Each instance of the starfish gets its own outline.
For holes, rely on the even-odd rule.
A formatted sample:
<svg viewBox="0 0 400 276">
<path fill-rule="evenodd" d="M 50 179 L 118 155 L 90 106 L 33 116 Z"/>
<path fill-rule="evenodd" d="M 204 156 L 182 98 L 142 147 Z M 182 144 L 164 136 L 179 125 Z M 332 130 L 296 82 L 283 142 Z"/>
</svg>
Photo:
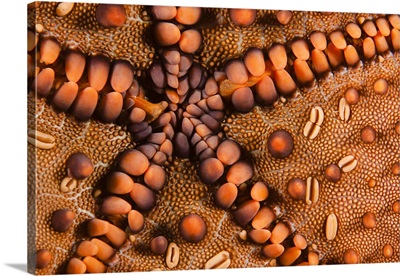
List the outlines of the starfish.
<svg viewBox="0 0 400 276">
<path fill-rule="evenodd" d="M 62 4 L 49 2 L 32 5 L 28 19 L 28 63 L 28 81 L 33 83 L 28 92 L 29 157 L 37 161 L 28 168 L 29 184 L 29 199 L 35 206 L 29 215 L 29 255 L 44 258 L 42 269 L 32 257 L 30 271 L 40 274 L 64 273 L 73 271 L 112 272 L 187 269 L 260 267 L 284 265 L 399 262 L 399 175 L 400 167 L 399 36 L 400 18 L 396 15 L 301 12 L 204 8 L 147 7 L 131 5 Z M 116 172 L 129 177 L 130 189 L 110 180 Z M 88 159 L 89 174 L 80 158 L 75 168 L 71 159 L 76 152 Z M 95 235 L 91 226 L 96 221 L 108 229 Z M 83 241 L 88 241 L 94 253 L 83 253 Z M 104 83 L 95 72 L 106 71 Z M 99 252 L 100 248 L 111 251 L 107 258 Z M 36 50 L 40 60 L 34 62 Z M 158 173 L 147 173 L 151 168 Z M 66 65 L 74 60 L 72 68 Z M 163 36 L 167 29 L 171 35 Z"/>
</svg>

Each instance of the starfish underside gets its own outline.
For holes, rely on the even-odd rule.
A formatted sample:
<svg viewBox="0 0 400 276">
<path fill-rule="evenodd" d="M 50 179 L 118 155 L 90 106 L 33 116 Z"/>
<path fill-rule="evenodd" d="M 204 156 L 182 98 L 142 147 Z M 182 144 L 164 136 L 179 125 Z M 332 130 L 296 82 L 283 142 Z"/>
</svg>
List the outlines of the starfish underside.
<svg viewBox="0 0 400 276">
<path fill-rule="evenodd" d="M 237 142 L 254 168 L 254 174 L 247 185 L 263 180 L 268 186 L 271 196 L 266 204 L 276 211 L 278 220 L 290 225 L 291 234 L 284 243 L 285 247 L 293 246 L 291 239 L 295 234 L 301 234 L 309 244 L 299 259 L 306 260 L 309 251 L 318 253 L 320 263 L 335 264 L 344 262 L 344 252 L 349 249 L 356 250 L 360 263 L 396 262 L 400 261 L 400 215 L 393 211 L 393 204 L 400 199 L 399 175 L 392 172 L 392 166 L 400 161 L 400 136 L 394 128 L 400 117 L 400 54 L 392 50 L 368 60 L 362 56 L 357 66 L 339 66 L 315 79 L 310 85 L 300 85 L 291 97 L 279 100 L 272 106 L 256 106 L 246 113 L 239 113 L 227 103 L 222 125 L 223 137 Z M 44 150 L 29 144 L 28 156 L 36 162 L 29 165 L 29 201 L 36 207 L 29 210 L 29 255 L 44 247 L 54 254 L 50 266 L 33 272 L 40 274 L 64 273 L 68 260 L 74 256 L 77 244 L 87 238 L 85 222 L 100 215 L 94 192 L 101 189 L 105 176 L 117 167 L 116 160 L 121 153 L 137 146 L 125 124 L 103 123 L 95 118 L 81 122 L 69 113 L 55 111 L 48 99 L 36 97 L 31 90 L 28 94 L 28 127 L 53 136 L 56 142 L 53 148 Z M 145 213 L 145 226 L 126 246 L 118 249 L 118 262 L 106 272 L 168 270 L 164 255 L 154 255 L 149 248 L 150 239 L 161 234 L 180 248 L 179 263 L 174 269 L 204 269 L 206 262 L 221 251 L 230 252 L 230 268 L 277 266 L 277 261 L 261 254 L 262 245 L 240 238 L 243 227 L 236 222 L 231 211 L 218 208 L 214 203 L 215 190 L 220 183 L 209 185 L 202 183 L 197 172 L 198 160 L 169 156 L 164 166 L 169 180 L 157 194 L 154 209 Z M 98 25 L 95 18 L 96 4 L 76 4 L 68 17 L 57 17 L 54 12 L 59 3 L 40 3 L 35 12 L 30 14 L 28 24 L 31 29 L 39 22 L 45 28 L 40 37 L 54 37 L 64 50 L 74 48 L 88 56 L 103 55 L 112 60 L 126 60 L 132 65 L 139 82 L 146 77 L 146 71 L 158 55 L 151 32 L 152 20 L 148 7 L 125 5 L 128 20 L 120 28 L 104 28 Z M 222 69 L 229 59 L 240 58 L 249 48 L 256 47 L 265 51 L 275 43 L 289 45 L 294 38 L 308 38 L 313 31 L 331 33 L 360 18 L 374 20 L 383 15 L 335 13 L 294 12 L 291 22 L 287 25 L 277 24 L 275 11 L 258 10 L 254 23 L 247 27 L 238 27 L 230 20 L 227 9 L 203 8 L 203 17 L 195 26 L 203 36 L 202 47 L 192 57 L 211 74 Z M 90 177 L 78 182 L 77 187 L 70 193 L 60 193 L 60 183 L 65 177 L 65 162 L 73 152 L 83 152 L 93 161 L 94 171 Z M 317 202 L 310 204 L 292 198 L 287 191 L 287 183 L 294 177 L 305 180 L 311 177 L 319 180 L 319 197 Z M 181 237 L 178 227 L 181 217 L 194 212 L 203 218 L 207 226 L 206 236 L 198 243 L 187 242 Z M 267 141 L 274 130 L 287 130 L 293 138 L 294 147 L 289 157 L 282 159 L 274 157 L 268 149 Z M 72 226 L 67 232 L 60 233 L 51 228 L 50 221 L 53 212 L 64 207 L 73 210 L 76 216 Z M 331 164 L 338 164 L 345 156 L 353 156 L 357 163 L 354 169 L 342 173 L 339 181 L 333 183 L 325 178 L 325 168 Z M 324 111 L 324 119 L 317 137 L 311 140 L 303 134 L 305 126 L 310 119 L 310 111 L 318 106 Z M 351 106 L 350 118 L 342 121 L 339 103 L 348 88 L 355 88 L 361 97 L 358 103 Z M 326 219 L 334 213 L 338 221 L 337 234 L 333 240 L 326 239 Z M 374 143 L 363 143 L 359 132 L 366 126 L 372 126 L 377 133 Z M 367 211 L 376 215 L 376 226 L 372 229 L 365 228 L 361 219 Z M 378 95 L 374 90 L 375 80 L 384 78 L 390 86 L 384 95 Z M 382 253 L 386 245 L 392 245 L 393 253 L 389 258 Z M 359 46 L 360 41 L 354 39 L 347 42 Z M 374 185 L 368 184 L 373 179 Z"/>
</svg>

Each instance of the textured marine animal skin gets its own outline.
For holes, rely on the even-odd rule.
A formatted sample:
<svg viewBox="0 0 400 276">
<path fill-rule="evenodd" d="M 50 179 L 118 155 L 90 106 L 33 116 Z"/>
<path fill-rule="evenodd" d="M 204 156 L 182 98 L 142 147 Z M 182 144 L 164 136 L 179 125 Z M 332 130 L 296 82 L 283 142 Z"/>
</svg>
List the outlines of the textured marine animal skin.
<svg viewBox="0 0 400 276">
<path fill-rule="evenodd" d="M 59 60 L 50 66 L 40 62 L 35 65 L 42 71 L 47 67 L 53 68 L 56 76 L 49 96 L 39 96 L 28 86 L 28 126 L 52 137 L 55 141 L 51 148 L 30 143 L 28 147 L 29 166 L 28 171 L 28 200 L 36 207 L 28 213 L 29 232 L 28 253 L 34 257 L 37 250 L 48 249 L 52 254 L 49 266 L 35 270 L 34 258 L 30 260 L 31 272 L 39 274 L 64 274 L 81 241 L 91 239 L 87 232 L 88 221 L 99 217 L 124 230 L 126 235 L 123 246 L 116 246 L 107 238 L 102 239 L 114 247 L 116 253 L 112 260 L 104 261 L 107 272 L 200 269 L 208 268 L 209 261 L 220 252 L 228 252 L 228 260 L 222 263 L 230 268 L 259 267 L 290 265 L 399 262 L 400 205 L 400 96 L 399 17 L 376 14 L 325 13 L 292 11 L 288 23 L 280 20 L 277 11 L 257 10 L 254 20 L 247 26 L 238 26 L 226 8 L 202 8 L 202 18 L 193 24 L 180 24 L 168 19 L 182 29 L 197 29 L 202 37 L 201 46 L 192 54 L 185 53 L 202 71 L 204 82 L 213 77 L 218 85 L 218 93 L 223 99 L 224 116 L 212 134 L 218 142 L 214 152 L 224 140 L 236 141 L 241 149 L 241 156 L 252 168 L 251 176 L 237 184 L 238 196 L 229 208 L 223 209 L 215 203 L 217 190 L 229 179 L 230 165 L 224 165 L 223 174 L 210 184 L 199 171 L 201 151 L 188 158 L 176 153 L 177 144 L 173 142 L 174 152 L 166 156 L 165 162 L 150 158 L 152 163 L 160 162 L 167 175 L 167 181 L 160 190 L 153 191 L 157 200 L 151 210 L 144 211 L 144 229 L 134 234 L 127 224 L 127 215 L 103 215 L 101 207 L 106 194 L 105 183 L 110 172 L 120 170 L 120 158 L 123 153 L 147 143 L 133 134 L 123 114 L 131 112 L 132 106 L 121 108 L 121 115 L 111 122 L 106 122 L 95 112 L 90 119 L 78 120 L 71 108 L 64 112 L 54 107 L 54 94 L 66 79 L 64 65 L 68 50 L 78 51 L 86 57 L 103 56 L 112 62 L 125 61 L 131 65 L 136 89 L 145 95 L 146 104 L 168 102 L 156 116 L 174 111 L 173 101 L 152 79 L 150 69 L 158 62 L 162 64 L 166 48 L 154 36 L 154 27 L 158 21 L 151 6 L 123 5 L 127 17 L 121 26 L 106 28 L 99 24 L 96 15 L 97 4 L 75 3 L 70 13 L 59 17 L 55 12 L 59 3 L 38 3 L 29 9 L 28 28 L 38 39 L 28 58 L 34 60 L 46 38 L 54 39 L 61 46 Z M 237 84 L 228 76 L 229 60 L 242 61 L 249 49 L 261 48 L 265 61 L 265 73 L 261 76 L 251 76 L 243 83 Z M 256 95 L 249 111 L 240 112 L 234 98 L 236 89 L 251 87 L 250 93 L 257 94 L 256 84 L 266 75 L 271 78 L 279 94 L 272 104 L 260 103 Z M 60 191 L 60 184 L 66 176 L 66 161 L 75 152 L 82 152 L 91 159 L 95 170 L 88 178 L 78 181 L 75 188 L 66 193 Z M 201 217 L 206 224 L 206 234 L 199 241 L 191 242 L 184 238 L 179 225 L 183 217 L 194 213 Z M 176 266 L 169 267 L 165 254 L 153 254 L 149 245 L 152 239 L 160 234 L 179 247 L 179 261 Z M 258 242 L 251 219 L 265 207 L 276 215 L 270 225 L 261 227 L 271 235 L 268 241 Z M 320 51 L 329 63 L 327 70 L 319 71 L 312 50 L 317 49 L 309 37 L 317 31 L 325 35 L 330 50 Z M 72 225 L 66 232 L 55 231 L 51 224 L 52 212 L 66 207 L 76 213 Z M 276 153 L 270 142 L 276 130 L 289 132 L 293 144 L 292 149 L 283 157 Z M 313 77 L 304 81 L 304 71 L 295 66 L 302 60 L 292 47 L 293 43 L 304 38 L 310 57 L 305 58 Z M 277 63 L 267 54 L 276 44 L 284 46 L 286 61 L 283 68 L 290 78 L 280 83 Z M 259 203 L 250 194 L 256 182 L 266 183 L 269 195 Z M 246 223 L 239 214 L 246 203 L 258 206 Z M 266 256 L 267 245 L 279 244 L 284 253 L 275 257 Z M 345 47 L 340 48 L 331 34 L 337 30 L 344 36 Z M 288 183 L 294 178 L 299 179 L 300 195 L 288 189 Z M 361 35 L 356 39 L 346 27 L 350 22 L 360 27 Z M 81 90 L 89 85 L 86 68 L 82 78 L 77 82 Z M 99 92 L 99 101 L 115 87 L 108 83 Z M 362 27 L 373 21 L 376 33 L 372 36 Z M 369 59 L 366 43 L 374 43 L 374 53 Z M 28 71 L 28 82 L 35 81 L 36 74 Z M 285 83 L 295 83 L 295 89 L 285 90 Z M 356 89 L 357 101 L 350 96 L 350 89 Z M 122 92 L 125 105 L 129 99 L 129 92 Z M 135 183 L 143 183 L 143 176 L 133 177 Z M 298 244 L 299 235 L 305 240 L 305 247 Z M 203 99 L 210 99 L 203 86 Z M 329 165 L 335 165 L 338 169 L 327 170 Z M 153 133 L 160 132 L 152 123 Z M 382 90 L 379 81 L 388 86 Z M 175 125 L 175 134 L 182 128 Z M 191 114 L 187 104 L 183 108 Z M 285 149 L 288 142 L 282 138 Z"/>
</svg>

